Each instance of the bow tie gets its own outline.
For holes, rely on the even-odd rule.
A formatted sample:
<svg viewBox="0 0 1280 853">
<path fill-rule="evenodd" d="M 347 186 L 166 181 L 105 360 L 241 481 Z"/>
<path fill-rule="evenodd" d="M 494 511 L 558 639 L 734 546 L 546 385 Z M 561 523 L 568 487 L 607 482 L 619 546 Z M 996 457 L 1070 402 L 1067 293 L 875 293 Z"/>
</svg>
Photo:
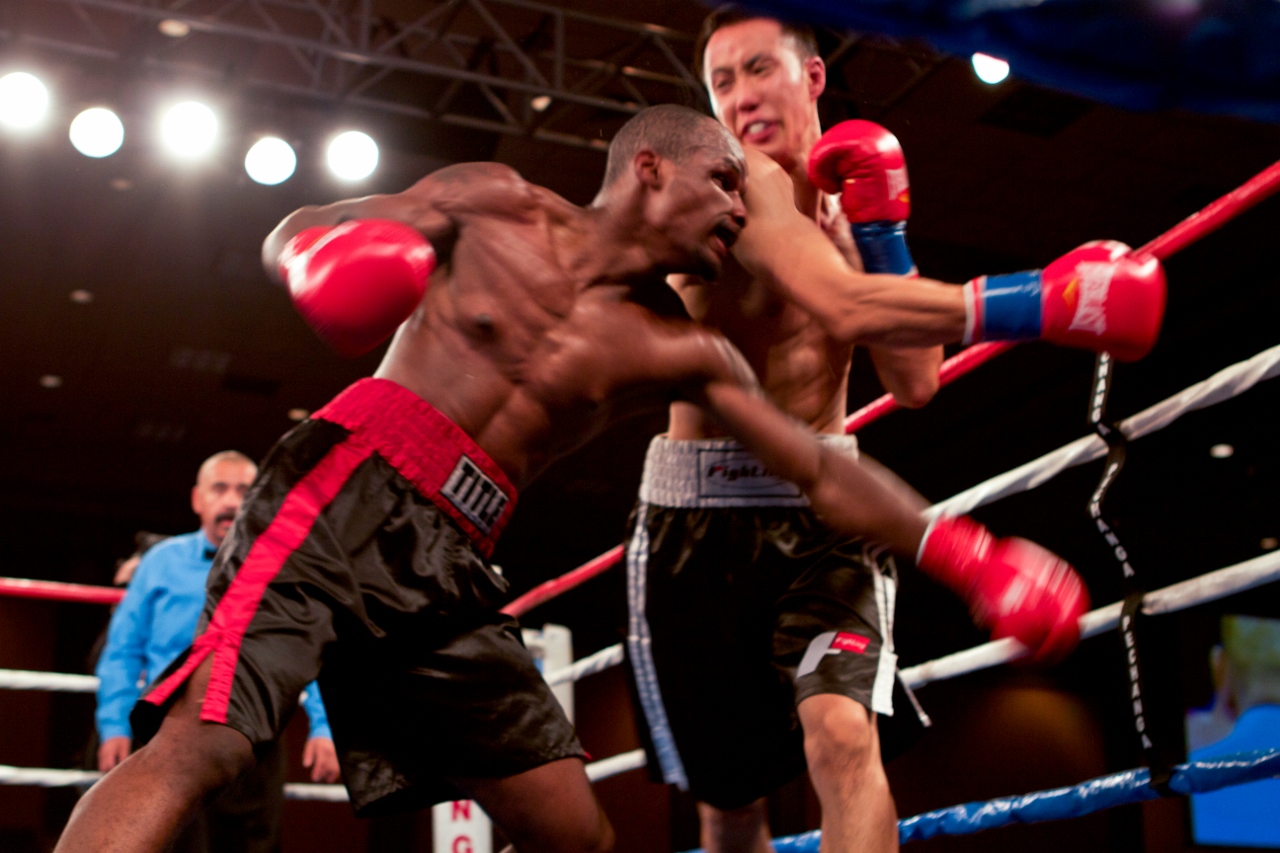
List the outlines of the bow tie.
<svg viewBox="0 0 1280 853">
<path fill-rule="evenodd" d="M 203 552 L 203 558 L 206 560 L 212 560 L 216 556 L 217 550 L 216 548 L 205 548 Z"/>
</svg>

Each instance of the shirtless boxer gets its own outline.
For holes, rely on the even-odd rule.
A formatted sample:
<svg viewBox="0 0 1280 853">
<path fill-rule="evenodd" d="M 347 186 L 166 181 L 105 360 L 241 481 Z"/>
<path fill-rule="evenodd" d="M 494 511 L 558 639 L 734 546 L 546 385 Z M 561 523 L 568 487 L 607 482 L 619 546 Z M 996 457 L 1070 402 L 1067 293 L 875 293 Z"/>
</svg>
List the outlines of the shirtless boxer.
<svg viewBox="0 0 1280 853">
<path fill-rule="evenodd" d="M 703 407 L 780 475 L 800 484 L 825 522 L 848 535 L 865 532 L 904 554 L 924 550 L 927 564 L 961 576 L 996 573 L 1010 583 L 1044 563 L 1083 597 L 1081 582 L 1064 562 L 1027 542 L 994 540 L 979 526 L 961 518 L 930 527 L 889 488 L 766 402 L 740 355 L 723 338 L 686 320 L 664 277 L 683 270 L 714 279 L 743 225 L 741 147 L 720 125 L 683 107 L 657 107 L 639 114 L 614 139 L 604 185 L 591 208 L 578 208 L 498 164 L 466 164 L 439 170 L 404 192 L 303 209 L 288 217 L 264 243 L 265 266 L 286 281 L 302 314 L 341 352 L 364 351 L 399 329 L 375 377 L 356 383 L 283 438 L 270 453 L 212 570 L 203 626 L 192 647 L 156 680 L 134 711 L 135 732 L 157 731 L 149 743 L 119 765 L 81 799 L 58 850 L 161 851 L 200 800 L 232 781 L 284 727 L 302 685 L 318 675 L 348 789 L 358 814 L 377 814 L 465 796 L 477 799 L 521 852 L 606 850 L 613 835 L 584 777 L 581 746 L 521 643 L 515 621 L 497 612 L 507 587 L 486 560 L 522 489 L 548 464 L 625 417 L 685 398 Z M 1047 620 L 1044 631 L 1075 630 Z"/>
<path fill-rule="evenodd" d="M 630 603 L 628 655 L 649 743 L 651 771 L 696 795 L 707 853 L 760 853 L 770 848 L 764 795 L 807 768 L 822 805 L 823 851 L 883 851 L 897 849 L 894 803 L 882 768 L 874 712 L 892 714 L 894 570 L 867 540 L 847 541 L 816 522 L 800 490 L 770 475 L 699 409 L 676 403 L 667 435 L 651 445 L 627 549 Z M 671 280 L 694 318 L 725 335 L 746 356 L 771 401 L 852 455 L 857 445 L 842 430 L 852 346 L 867 343 L 881 380 L 903 405 L 922 406 L 936 390 L 942 343 L 1037 337 L 1138 358 L 1154 343 L 1163 311 L 1163 277 L 1158 264 L 1120 257 L 1126 247 L 1112 243 L 1084 246 L 1041 272 L 985 277 L 962 287 L 900 276 L 915 272 L 903 235 L 909 203 L 903 154 L 892 134 L 868 122 L 845 122 L 822 136 L 816 104 L 826 78 L 810 29 L 726 6 L 707 17 L 694 55 L 717 117 L 745 144 L 751 179 L 743 194 L 749 220 L 721 276 L 712 284 L 688 275 Z M 1018 636 L 1045 660 L 1066 654 L 1075 638 L 1061 633 L 1042 646 L 1033 632 Z M 958 585 L 982 624 L 993 592 Z M 1074 591 L 1065 589 L 1053 606 L 1065 618 L 1081 605 Z"/>
</svg>

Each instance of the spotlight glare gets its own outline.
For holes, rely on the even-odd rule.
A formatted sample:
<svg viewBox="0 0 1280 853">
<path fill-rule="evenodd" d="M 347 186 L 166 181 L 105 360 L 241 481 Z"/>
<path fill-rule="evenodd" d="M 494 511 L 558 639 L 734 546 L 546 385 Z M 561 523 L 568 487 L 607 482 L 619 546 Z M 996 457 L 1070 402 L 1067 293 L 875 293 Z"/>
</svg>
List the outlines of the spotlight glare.
<svg viewBox="0 0 1280 853">
<path fill-rule="evenodd" d="M 552 100 L 550 96 L 540 95 L 531 99 L 530 104 L 531 108 L 537 112 L 542 112 L 549 108 Z"/>
<path fill-rule="evenodd" d="M 12 129 L 24 130 L 32 128 L 39 124 L 47 112 L 49 101 L 49 91 L 37 77 L 25 72 L 12 72 L 0 78 L 0 122 Z"/>
<path fill-rule="evenodd" d="M 217 138 L 218 122 L 216 116 L 208 106 L 194 101 L 188 101 L 176 105 L 168 110 L 162 121 L 161 136 L 166 147 L 177 157 L 188 160 L 197 158 L 210 152 Z"/>
<path fill-rule="evenodd" d="M 1008 77 L 1011 68 L 1007 61 L 981 53 L 974 53 L 971 58 L 972 65 L 976 74 L 983 82 L 995 85 Z"/>
<path fill-rule="evenodd" d="M 164 35 L 171 38 L 182 38 L 186 36 L 190 33 L 191 29 L 190 25 L 183 21 L 175 19 L 163 19 L 157 25 L 158 31 Z"/>
<path fill-rule="evenodd" d="M 264 137 L 252 146 L 246 156 L 244 165 L 247 173 L 255 182 L 265 185 L 277 185 L 291 177 L 295 170 L 297 162 L 296 154 L 286 141 L 275 137 Z"/>
<path fill-rule="evenodd" d="M 371 137 L 361 131 L 347 131 L 334 138 L 328 147 L 327 156 L 328 165 L 333 174 L 343 180 L 352 181 L 360 180 L 369 176 L 377 166 L 379 155 L 378 146 Z"/>
<path fill-rule="evenodd" d="M 71 142 L 78 152 L 86 156 L 94 158 L 103 158 L 114 154 L 122 145 L 124 134 L 124 127 L 120 120 L 111 110 L 100 107 L 93 107 L 82 112 L 71 122 L 69 134 Z"/>
<path fill-rule="evenodd" d="M 1209 451 L 1212 458 L 1219 459 L 1223 459 L 1231 457 L 1234 453 L 1234 447 L 1226 443 L 1220 443 L 1212 446 Z"/>
</svg>

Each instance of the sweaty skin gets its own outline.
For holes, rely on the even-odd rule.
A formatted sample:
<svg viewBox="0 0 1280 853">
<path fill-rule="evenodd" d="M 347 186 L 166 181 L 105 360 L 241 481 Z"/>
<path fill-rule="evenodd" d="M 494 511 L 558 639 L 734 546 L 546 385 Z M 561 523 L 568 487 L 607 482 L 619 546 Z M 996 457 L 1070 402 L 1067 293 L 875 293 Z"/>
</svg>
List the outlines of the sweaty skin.
<svg viewBox="0 0 1280 853">
<path fill-rule="evenodd" d="M 274 257 L 292 235 L 312 225 L 331 225 L 350 218 L 395 218 L 420 230 L 434 244 L 441 259 L 421 306 L 399 330 L 376 375 L 399 383 L 421 396 L 466 431 L 520 488 L 549 464 L 622 419 L 685 399 L 754 451 L 772 470 L 803 487 L 830 525 L 872 534 L 900 552 L 911 554 L 923 535 L 924 520 L 882 482 L 847 459 L 822 447 L 802 425 L 766 402 L 747 362 L 724 337 L 683 317 L 664 281 L 667 273 L 695 269 L 711 278 L 721 269 L 742 226 L 744 212 L 739 191 L 745 172 L 739 149 L 727 139 L 725 151 L 696 153 L 685 168 L 659 158 L 652 166 L 653 181 L 671 181 L 658 200 L 579 208 L 497 164 L 469 164 L 442 169 L 398 196 L 379 196 L 299 211 L 281 224 L 264 246 L 264 258 Z M 635 204 L 662 205 L 640 218 L 640 228 L 606 211 Z"/>
</svg>

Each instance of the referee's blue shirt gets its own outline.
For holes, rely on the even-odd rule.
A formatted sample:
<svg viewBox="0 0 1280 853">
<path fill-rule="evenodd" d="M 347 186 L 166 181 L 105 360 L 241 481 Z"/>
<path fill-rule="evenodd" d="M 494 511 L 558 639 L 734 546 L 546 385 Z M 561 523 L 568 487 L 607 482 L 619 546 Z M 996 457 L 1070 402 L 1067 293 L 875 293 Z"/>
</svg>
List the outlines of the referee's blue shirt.
<svg viewBox="0 0 1280 853">
<path fill-rule="evenodd" d="M 119 736 L 133 737 L 128 716 L 147 682 L 154 678 L 191 644 L 206 597 L 206 582 L 215 549 L 202 530 L 164 540 L 147 551 L 134 572 L 123 599 L 110 620 L 106 644 L 95 671 L 99 681 L 96 718 L 100 741 Z M 310 722 L 310 737 L 332 737 L 317 685 L 313 682 L 306 687 L 300 700 Z"/>
</svg>

